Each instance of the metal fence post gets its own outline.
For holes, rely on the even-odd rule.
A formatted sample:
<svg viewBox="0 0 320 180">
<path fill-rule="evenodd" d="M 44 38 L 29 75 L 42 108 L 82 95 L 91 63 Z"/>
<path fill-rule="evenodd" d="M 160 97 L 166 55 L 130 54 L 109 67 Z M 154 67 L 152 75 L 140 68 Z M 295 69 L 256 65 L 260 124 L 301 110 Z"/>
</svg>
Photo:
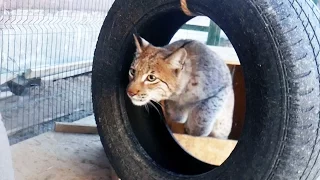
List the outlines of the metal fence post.
<svg viewBox="0 0 320 180">
<path fill-rule="evenodd" d="M 207 41 L 207 45 L 218 45 L 220 41 L 220 34 L 221 30 L 218 25 L 217 25 L 212 21 L 210 21 L 209 29 L 208 34 Z"/>
</svg>

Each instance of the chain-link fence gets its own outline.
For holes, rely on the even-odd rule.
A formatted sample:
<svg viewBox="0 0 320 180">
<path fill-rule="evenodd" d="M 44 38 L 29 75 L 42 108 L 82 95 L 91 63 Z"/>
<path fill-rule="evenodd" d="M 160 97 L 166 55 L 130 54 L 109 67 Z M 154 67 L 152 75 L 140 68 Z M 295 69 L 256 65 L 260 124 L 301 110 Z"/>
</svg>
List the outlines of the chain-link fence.
<svg viewBox="0 0 320 180">
<path fill-rule="evenodd" d="M 104 19 L 114 0 L 1 0 L 0 5 L 0 56 L 1 60 L 0 69 L 0 109 L 11 144 L 15 143 L 38 134 L 51 130 L 55 121 L 74 121 L 92 114 L 91 89 L 91 66 L 97 38 Z M 210 45 L 232 46 L 221 29 L 206 17 L 197 17 L 183 26 L 171 40 L 174 41 L 183 38 L 190 38 L 199 40 Z"/>
</svg>

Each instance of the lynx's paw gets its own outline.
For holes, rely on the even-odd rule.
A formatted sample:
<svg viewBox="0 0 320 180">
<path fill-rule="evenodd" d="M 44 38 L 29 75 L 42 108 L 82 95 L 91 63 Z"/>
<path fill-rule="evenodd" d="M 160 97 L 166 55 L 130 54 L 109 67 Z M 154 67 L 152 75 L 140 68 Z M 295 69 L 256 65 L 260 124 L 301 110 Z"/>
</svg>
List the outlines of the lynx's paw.
<svg viewBox="0 0 320 180">
<path fill-rule="evenodd" d="M 195 136 L 207 136 L 211 133 L 212 129 L 212 127 L 208 126 L 200 126 L 195 123 L 191 121 L 187 121 L 187 123 L 185 123 L 185 132 L 190 135 Z"/>
</svg>

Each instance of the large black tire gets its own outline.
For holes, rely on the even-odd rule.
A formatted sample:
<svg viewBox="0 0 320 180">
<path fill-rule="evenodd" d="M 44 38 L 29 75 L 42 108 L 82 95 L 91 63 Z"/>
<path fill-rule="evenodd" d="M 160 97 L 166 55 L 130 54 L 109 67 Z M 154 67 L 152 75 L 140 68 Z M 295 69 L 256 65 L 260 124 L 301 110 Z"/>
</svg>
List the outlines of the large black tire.
<svg viewBox="0 0 320 180">
<path fill-rule="evenodd" d="M 319 147 L 319 112 L 320 18 L 319 11 L 311 0 L 187 0 L 190 11 L 208 16 L 218 24 L 227 34 L 237 53 L 244 70 L 246 86 L 247 106 L 245 125 L 237 146 L 226 162 L 219 167 L 215 167 L 198 161 L 182 150 L 169 133 L 162 119 L 153 111 L 149 115 L 141 108 L 132 106 L 124 92 L 128 82 L 127 73 L 135 50 L 132 34 L 137 31 L 140 35 L 155 45 L 166 45 L 179 27 L 191 18 L 183 14 L 178 0 L 116 0 L 109 12 L 103 25 L 96 48 L 93 66 L 92 87 L 94 111 L 104 149 L 112 165 L 122 180 L 162 179 L 169 180 L 210 180 L 214 179 L 229 180 L 258 180 L 263 179 L 313 180 L 320 175 Z"/>
</svg>

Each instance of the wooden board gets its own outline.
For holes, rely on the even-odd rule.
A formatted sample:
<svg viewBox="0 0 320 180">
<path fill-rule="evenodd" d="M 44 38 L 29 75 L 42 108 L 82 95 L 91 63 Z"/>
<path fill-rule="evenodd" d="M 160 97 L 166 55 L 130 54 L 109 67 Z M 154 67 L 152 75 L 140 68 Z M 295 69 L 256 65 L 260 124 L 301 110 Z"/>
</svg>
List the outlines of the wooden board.
<svg viewBox="0 0 320 180">
<path fill-rule="evenodd" d="M 235 140 L 239 139 L 239 138 L 241 134 L 245 119 L 246 103 L 246 93 L 244 77 L 243 71 L 241 66 L 234 66 L 233 85 L 234 93 L 235 97 L 235 101 L 233 119 L 233 123 L 232 130 L 229 136 L 230 139 L 234 139 Z"/>
<path fill-rule="evenodd" d="M 55 122 L 55 130 L 56 132 L 73 133 L 91 134 L 97 134 L 97 129 L 96 125 L 83 124 L 75 123 L 59 122 Z"/>
<path fill-rule="evenodd" d="M 174 134 L 174 136 L 181 147 L 191 155 L 196 158 L 204 162 L 215 165 L 219 166 L 220 165 L 227 159 L 235 147 L 237 143 L 237 141 L 231 140 L 224 140 L 207 137 L 195 137 L 187 135 L 181 134 Z"/>
</svg>

